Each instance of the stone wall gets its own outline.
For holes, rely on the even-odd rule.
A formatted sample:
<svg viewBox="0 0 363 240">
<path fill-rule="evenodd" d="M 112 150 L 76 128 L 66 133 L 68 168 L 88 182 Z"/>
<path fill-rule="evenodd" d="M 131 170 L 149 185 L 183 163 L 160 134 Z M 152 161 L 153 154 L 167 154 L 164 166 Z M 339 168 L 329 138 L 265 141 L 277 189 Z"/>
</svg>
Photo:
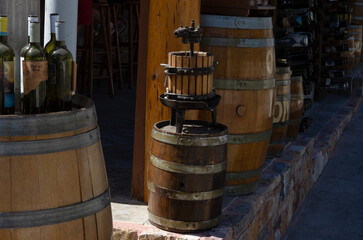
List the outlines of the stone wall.
<svg viewBox="0 0 363 240">
<path fill-rule="evenodd" d="M 355 97 L 351 97 L 338 112 L 332 120 L 324 127 L 316 138 L 306 138 L 302 135 L 295 141 L 289 144 L 286 148 L 283 156 L 266 163 L 259 186 L 256 192 L 247 196 L 235 197 L 230 202 L 223 210 L 222 219 L 219 225 L 214 229 L 196 234 L 184 235 L 172 233 L 160 230 L 152 226 L 146 226 L 142 225 L 118 222 L 114 222 L 114 240 L 208 240 L 229 240 L 236 239 L 240 240 L 249 239 L 267 240 L 268 239 L 278 240 L 286 230 L 294 214 L 300 206 L 308 193 L 323 171 L 329 159 L 331 152 L 360 104 L 361 98 Z"/>
</svg>

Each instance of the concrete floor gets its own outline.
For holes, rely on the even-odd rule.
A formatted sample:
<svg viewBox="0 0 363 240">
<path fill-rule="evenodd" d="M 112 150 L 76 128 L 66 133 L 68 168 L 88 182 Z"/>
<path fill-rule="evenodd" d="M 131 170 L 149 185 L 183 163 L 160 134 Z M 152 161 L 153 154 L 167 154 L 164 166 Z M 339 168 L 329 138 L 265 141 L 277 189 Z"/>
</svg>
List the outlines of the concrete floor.
<svg viewBox="0 0 363 240">
<path fill-rule="evenodd" d="M 323 173 L 320 177 L 318 182 L 311 190 L 301 207 L 294 216 L 291 224 L 282 239 L 287 240 L 301 240 L 305 239 L 314 240 L 339 240 L 343 239 L 358 240 L 363 239 L 363 136 L 363 106 L 361 105 L 357 113 L 353 118 L 337 145 Z"/>
</svg>

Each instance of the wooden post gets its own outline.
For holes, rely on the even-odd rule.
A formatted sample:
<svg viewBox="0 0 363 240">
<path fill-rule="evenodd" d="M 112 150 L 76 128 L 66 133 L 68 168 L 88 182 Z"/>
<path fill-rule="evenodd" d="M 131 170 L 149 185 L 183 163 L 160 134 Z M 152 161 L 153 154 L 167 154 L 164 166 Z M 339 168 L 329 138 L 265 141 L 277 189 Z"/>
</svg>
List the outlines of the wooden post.
<svg viewBox="0 0 363 240">
<path fill-rule="evenodd" d="M 136 199 L 142 201 L 144 200 L 144 177 L 145 155 L 145 115 L 146 93 L 146 79 L 147 57 L 148 33 L 149 9 L 149 0 L 140 0 L 140 15 L 139 38 L 138 64 L 137 83 L 136 96 L 135 119 L 134 140 L 133 163 L 132 183 L 131 192 L 131 196 Z"/>
<path fill-rule="evenodd" d="M 174 37 L 173 33 L 180 25 L 189 26 L 192 19 L 199 25 L 200 17 L 200 0 L 195 1 L 183 0 L 157 0 L 149 2 L 149 17 L 147 51 L 146 84 L 145 114 L 145 120 L 144 124 L 145 130 L 145 149 L 143 161 L 144 163 L 144 176 L 134 176 L 132 177 L 144 178 L 144 201 L 147 202 L 147 189 L 146 184 L 149 153 L 151 141 L 151 130 L 153 125 L 157 122 L 162 120 L 166 120 L 170 118 L 170 113 L 169 109 L 161 104 L 158 98 L 159 95 L 165 92 L 164 81 L 165 79 L 164 68 L 159 64 L 168 62 L 168 52 L 180 50 L 189 50 L 189 45 L 182 44 L 181 40 Z M 134 158 L 134 167 L 140 164 L 141 159 L 138 153 Z M 143 151 L 139 147 L 143 144 L 138 143 L 134 145 L 135 151 Z M 139 192 L 140 188 L 136 190 L 133 180 L 133 193 Z M 136 171 L 141 172 L 134 168 L 133 173 L 137 175 Z M 137 98 L 143 97 L 137 94 Z M 136 112 L 142 109 L 137 108 Z M 197 51 L 200 46 L 196 46 Z M 137 84 L 144 84 L 139 82 Z"/>
</svg>

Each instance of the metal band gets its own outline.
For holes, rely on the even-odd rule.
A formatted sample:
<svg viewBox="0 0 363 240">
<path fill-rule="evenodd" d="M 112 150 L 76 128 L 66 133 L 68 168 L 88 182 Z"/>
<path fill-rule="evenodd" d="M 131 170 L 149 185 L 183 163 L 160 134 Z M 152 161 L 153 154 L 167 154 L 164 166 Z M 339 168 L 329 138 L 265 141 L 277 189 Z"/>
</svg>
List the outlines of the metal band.
<svg viewBox="0 0 363 240">
<path fill-rule="evenodd" d="M 289 125 L 289 121 L 287 121 L 283 122 L 273 123 L 273 129 L 285 127 Z"/>
<path fill-rule="evenodd" d="M 91 145 L 99 141 L 100 136 L 99 129 L 97 128 L 82 134 L 76 135 L 69 137 L 61 138 L 46 140 L 30 141 L 14 142 L 0 142 L 0 156 L 12 156 L 35 155 L 51 153 L 60 152 L 76 149 L 83 148 Z"/>
<path fill-rule="evenodd" d="M 277 86 L 287 86 L 291 84 L 291 80 L 285 80 L 279 81 L 278 79 L 275 84 Z"/>
<path fill-rule="evenodd" d="M 363 6 L 363 1 L 362 3 L 360 2 L 353 2 L 353 5 Z"/>
<path fill-rule="evenodd" d="M 280 102 L 285 101 L 290 101 L 291 99 L 291 95 L 289 94 L 285 95 L 277 95 L 276 97 L 276 101 L 282 101 Z"/>
<path fill-rule="evenodd" d="M 348 25 L 347 28 L 350 29 L 362 29 L 362 26 L 360 25 Z"/>
<path fill-rule="evenodd" d="M 245 80 L 237 79 L 239 80 L 229 79 L 214 79 L 214 86 L 216 89 L 231 90 L 259 90 L 270 89 L 275 87 L 275 79 L 255 80 Z"/>
<path fill-rule="evenodd" d="M 152 138 L 160 142 L 174 145 L 189 146 L 216 146 L 226 144 L 228 140 L 228 135 L 219 136 L 213 137 L 193 137 L 173 135 L 163 132 L 157 131 L 153 128 L 151 134 Z"/>
<path fill-rule="evenodd" d="M 224 188 L 218 189 L 213 191 L 205 192 L 196 192 L 192 193 L 182 192 L 174 190 L 162 188 L 148 181 L 147 182 L 148 190 L 153 193 L 171 199 L 179 200 L 192 201 L 200 201 L 214 199 L 223 196 L 224 192 Z M 156 189 L 160 189 L 159 191 Z"/>
<path fill-rule="evenodd" d="M 27 136 L 46 135 L 79 130 L 88 128 L 97 124 L 97 118 L 95 108 L 93 103 L 90 99 L 76 95 L 73 98 L 73 104 L 76 101 L 83 102 L 83 108 L 79 109 L 73 109 L 72 111 L 55 113 L 32 115 L 8 115 L 0 116 L 0 136 Z"/>
<path fill-rule="evenodd" d="M 363 17 L 353 16 L 352 18 L 353 20 L 357 20 L 362 21 L 363 19 Z M 360 4 L 358 5 L 362 5 L 363 7 L 363 3 L 362 3 Z M 357 5 L 359 4 L 354 4 Z"/>
<path fill-rule="evenodd" d="M 276 70 L 276 74 L 285 74 L 292 73 L 290 67 L 277 67 Z"/>
<path fill-rule="evenodd" d="M 256 39 L 249 39 L 229 38 L 209 38 L 203 37 L 201 41 L 201 45 L 207 46 L 226 47 L 250 48 L 256 48 L 273 47 L 275 46 L 274 42 L 274 38 Z"/>
<path fill-rule="evenodd" d="M 304 96 L 303 95 L 291 94 L 290 97 L 291 100 L 303 100 L 304 98 Z"/>
<path fill-rule="evenodd" d="M 261 174 L 264 165 L 263 164 L 260 168 L 247 171 L 237 172 L 227 172 L 226 176 L 226 180 L 243 180 L 259 176 Z"/>
<path fill-rule="evenodd" d="M 269 131 L 251 134 L 246 134 L 240 135 L 230 134 L 228 140 L 228 144 L 243 144 L 259 142 L 268 140 L 271 136 L 272 130 L 271 128 Z"/>
<path fill-rule="evenodd" d="M 231 16 L 211 15 L 201 15 L 200 18 L 200 25 L 203 27 L 224 28 L 239 29 L 273 29 L 272 18 L 268 17 L 264 17 L 260 18 L 256 17 L 241 17 Z"/>
<path fill-rule="evenodd" d="M 226 186 L 226 194 L 229 195 L 244 195 L 249 194 L 255 191 L 258 186 L 259 182 L 260 181 L 255 181 L 253 182 L 252 182 L 240 185 L 234 186 Z"/>
<path fill-rule="evenodd" d="M 302 120 L 301 118 L 299 119 L 290 119 L 289 121 L 289 125 L 298 125 L 296 124 L 300 125 Z"/>
<path fill-rule="evenodd" d="M 154 167 L 170 172 L 186 174 L 210 174 L 219 173 L 225 170 L 227 166 L 227 162 L 226 161 L 222 163 L 213 165 L 204 165 L 206 166 L 198 165 L 189 165 L 181 164 L 164 160 L 158 158 L 151 153 L 149 158 L 150 162 Z"/>
<path fill-rule="evenodd" d="M 58 224 L 71 221 L 89 216 L 95 214 L 110 205 L 110 200 L 109 189 L 101 195 L 90 200 L 72 205 L 57 208 L 42 210 L 33 211 L 15 212 L 0 212 L 0 229 L 9 229 L 20 228 L 35 227 Z"/>
<path fill-rule="evenodd" d="M 150 222 L 158 225 L 164 227 L 162 228 L 171 229 L 176 229 L 186 231 L 191 231 L 207 229 L 211 228 L 217 225 L 218 225 L 219 221 L 220 221 L 220 217 L 206 221 L 194 222 L 188 222 L 173 220 L 167 219 L 154 215 L 148 211 L 148 215 L 149 219 Z"/>
<path fill-rule="evenodd" d="M 303 79 L 302 76 L 292 76 L 291 78 L 291 82 L 302 82 Z"/>
</svg>

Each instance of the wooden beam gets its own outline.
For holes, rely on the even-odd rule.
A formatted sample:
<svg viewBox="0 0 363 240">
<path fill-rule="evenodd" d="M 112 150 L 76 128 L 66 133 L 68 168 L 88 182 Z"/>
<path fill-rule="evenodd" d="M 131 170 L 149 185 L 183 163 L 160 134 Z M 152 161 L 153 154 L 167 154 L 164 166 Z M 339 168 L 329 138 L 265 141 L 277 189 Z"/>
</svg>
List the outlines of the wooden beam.
<svg viewBox="0 0 363 240">
<path fill-rule="evenodd" d="M 144 201 L 147 202 L 147 189 L 146 184 L 148 163 L 149 153 L 151 145 L 151 132 L 153 125 L 157 122 L 170 119 L 170 113 L 169 108 L 163 106 L 159 101 L 158 96 L 166 91 L 164 84 L 165 79 L 164 68 L 159 64 L 168 62 L 168 52 L 184 50 L 189 50 L 189 45 L 182 44 L 181 39 L 174 37 L 173 33 L 180 25 L 189 26 L 193 18 L 198 26 L 200 19 L 200 0 L 195 1 L 185 0 L 158 0 L 154 1 L 150 1 L 149 12 L 148 46 L 147 51 L 146 87 L 146 102 L 145 135 L 145 153 L 144 157 L 145 161 L 144 182 Z M 198 45 L 195 50 L 199 49 Z"/>
<path fill-rule="evenodd" d="M 139 47 L 138 56 L 138 65 L 136 97 L 135 118 L 134 141 L 133 162 L 132 183 L 131 192 L 131 196 L 136 199 L 142 201 L 144 200 L 144 188 L 145 144 L 145 115 L 146 93 L 146 80 L 147 58 L 148 31 L 149 13 L 149 0 L 141 0 L 140 3 Z"/>
</svg>

